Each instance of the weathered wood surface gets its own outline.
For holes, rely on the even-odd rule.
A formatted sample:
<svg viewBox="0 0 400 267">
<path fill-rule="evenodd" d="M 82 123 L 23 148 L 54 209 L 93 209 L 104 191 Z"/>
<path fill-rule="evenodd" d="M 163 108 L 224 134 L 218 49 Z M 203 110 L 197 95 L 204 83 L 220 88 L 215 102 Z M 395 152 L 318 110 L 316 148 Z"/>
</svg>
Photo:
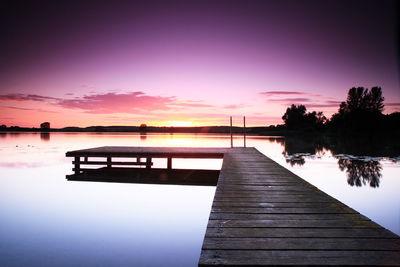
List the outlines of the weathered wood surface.
<svg viewBox="0 0 400 267">
<path fill-rule="evenodd" d="M 337 200 L 331 197 L 266 157 L 253 148 L 234 148 L 225 153 L 222 169 L 219 178 L 198 266 L 238 266 L 242 265 L 255 266 L 299 266 L 320 265 L 341 266 L 345 265 L 362 266 L 400 266 L 400 238 Z"/>
<path fill-rule="evenodd" d="M 84 157 L 88 156 L 93 157 L 105 157 L 109 156 L 114 157 L 134 157 L 138 156 L 140 157 L 163 158 L 173 157 L 174 158 L 223 158 L 225 152 L 229 151 L 229 149 L 223 148 L 182 148 L 160 147 L 144 147 L 110 146 L 101 147 L 71 151 L 66 153 L 66 157 Z"/>
</svg>

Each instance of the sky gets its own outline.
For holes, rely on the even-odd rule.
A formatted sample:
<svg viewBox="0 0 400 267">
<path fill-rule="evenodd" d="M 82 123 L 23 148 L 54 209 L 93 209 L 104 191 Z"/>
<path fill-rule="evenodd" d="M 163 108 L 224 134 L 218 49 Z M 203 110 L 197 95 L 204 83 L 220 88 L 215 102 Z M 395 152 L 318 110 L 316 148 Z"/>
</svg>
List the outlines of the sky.
<svg viewBox="0 0 400 267">
<path fill-rule="evenodd" d="M 291 104 L 304 104 L 308 111 L 323 111 L 328 118 L 338 110 L 340 102 L 345 100 L 349 89 L 354 86 L 381 86 L 385 100 L 385 113 L 400 111 L 400 87 L 399 24 L 396 1 L 223 1 L 149 1 L 16 1 L 1 7 L 0 20 L 0 124 L 39 127 L 40 122 L 49 121 L 52 127 L 104 125 L 130 125 L 181 126 L 228 125 L 230 115 L 236 125 L 241 125 L 244 115 L 248 126 L 264 126 L 282 123 L 282 115 Z"/>
</svg>

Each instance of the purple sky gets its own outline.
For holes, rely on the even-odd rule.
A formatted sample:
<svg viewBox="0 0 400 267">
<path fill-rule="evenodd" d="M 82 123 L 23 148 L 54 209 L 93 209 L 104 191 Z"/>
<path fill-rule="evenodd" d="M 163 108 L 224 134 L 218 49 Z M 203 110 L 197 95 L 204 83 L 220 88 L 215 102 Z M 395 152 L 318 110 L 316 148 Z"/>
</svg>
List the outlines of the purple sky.
<svg viewBox="0 0 400 267">
<path fill-rule="evenodd" d="M 308 110 L 323 111 L 328 116 L 337 111 L 340 101 L 345 100 L 348 89 L 353 86 L 382 87 L 386 105 L 385 113 L 400 111 L 400 102 L 397 5 L 395 1 L 216 1 L 131 1 L 102 3 L 98 1 L 73 3 L 57 1 L 53 4 L 44 2 L 18 3 L 2 9 L 0 19 L 2 40 L 0 47 L 0 123 L 9 125 L 36 126 L 43 121 L 50 121 L 54 127 L 100 125 L 137 125 L 141 123 L 152 125 L 205 125 L 228 124 L 230 114 L 239 120 L 245 114 L 250 125 L 265 125 L 281 123 L 281 117 L 290 104 L 305 104 Z"/>
</svg>

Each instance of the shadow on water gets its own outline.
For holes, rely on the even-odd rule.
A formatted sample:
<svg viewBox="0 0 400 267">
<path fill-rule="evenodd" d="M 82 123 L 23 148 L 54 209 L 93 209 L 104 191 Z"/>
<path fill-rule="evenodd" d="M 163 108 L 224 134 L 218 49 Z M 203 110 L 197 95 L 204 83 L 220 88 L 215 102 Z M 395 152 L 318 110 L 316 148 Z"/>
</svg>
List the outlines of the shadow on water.
<svg viewBox="0 0 400 267">
<path fill-rule="evenodd" d="M 187 185 L 216 186 L 220 171 L 218 170 L 203 170 L 181 169 L 174 169 L 170 170 L 166 169 L 158 169 L 154 168 L 150 169 L 138 168 L 108 168 L 104 167 L 99 169 L 87 170 L 80 174 L 67 175 L 66 178 L 70 181 L 81 181 L 104 182 L 130 183 L 153 184 Z"/>
<path fill-rule="evenodd" d="M 301 166 L 306 163 L 306 157 L 318 157 L 328 152 L 338 159 L 338 166 L 341 171 L 345 171 L 347 175 L 347 180 L 349 185 L 359 187 L 367 184 L 372 187 L 379 187 L 381 176 L 382 167 L 379 161 L 383 158 L 388 158 L 393 161 L 397 162 L 400 155 L 400 146 L 391 139 L 375 137 L 362 138 L 315 136 L 308 136 L 296 137 L 291 136 L 284 138 L 272 138 L 284 147 L 283 154 L 287 162 L 292 166 L 296 165 Z"/>
</svg>

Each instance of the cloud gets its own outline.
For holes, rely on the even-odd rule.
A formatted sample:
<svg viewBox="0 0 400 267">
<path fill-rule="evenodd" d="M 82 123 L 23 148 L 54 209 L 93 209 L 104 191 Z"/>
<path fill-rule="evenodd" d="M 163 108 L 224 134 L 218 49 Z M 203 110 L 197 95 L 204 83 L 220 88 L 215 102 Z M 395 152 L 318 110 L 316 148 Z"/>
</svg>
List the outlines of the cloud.
<svg viewBox="0 0 400 267">
<path fill-rule="evenodd" d="M 383 104 L 386 106 L 390 106 L 393 107 L 391 106 L 395 107 L 400 106 L 400 103 L 387 103 Z"/>
<path fill-rule="evenodd" d="M 326 96 L 320 94 L 316 94 L 298 91 L 267 91 L 258 93 L 266 97 L 266 101 L 270 103 L 275 103 L 280 104 L 285 106 L 289 106 L 293 104 L 304 104 L 308 108 L 322 108 L 339 107 L 341 101 L 332 100 L 332 97 Z M 292 96 L 294 97 L 287 97 Z"/>
<path fill-rule="evenodd" d="M 228 109 L 234 109 L 243 108 L 247 106 L 243 104 L 233 104 L 231 105 L 227 105 L 223 106 L 223 108 Z"/>
<path fill-rule="evenodd" d="M 194 101 L 188 100 L 190 101 L 179 101 L 173 104 L 173 105 L 182 107 L 186 107 L 203 108 L 210 108 L 215 106 L 209 104 L 205 104 L 201 101 Z"/>
<path fill-rule="evenodd" d="M 169 110 L 171 105 L 175 103 L 175 97 L 150 96 L 138 91 L 139 92 L 133 92 L 121 94 L 114 93 L 96 94 L 88 95 L 81 97 L 77 97 L 73 99 L 63 99 L 58 101 L 55 105 L 70 109 L 82 109 L 89 113 L 101 114 L 122 113 L 138 113 L 149 112 L 157 110 Z"/>
<path fill-rule="evenodd" d="M 94 88 L 94 85 L 90 84 L 80 84 L 80 87 L 87 88 Z"/>
<path fill-rule="evenodd" d="M 44 101 L 55 100 L 59 100 L 59 98 L 44 96 L 33 94 L 26 94 L 16 93 L 12 93 L 10 94 L 0 95 L 0 100 L 13 101 Z"/>
<path fill-rule="evenodd" d="M 286 96 L 290 95 L 297 96 L 302 96 L 315 97 L 329 99 L 334 99 L 334 98 L 327 96 L 326 96 L 319 94 L 315 94 L 298 91 L 267 91 L 263 92 L 258 93 L 260 94 L 268 97 L 279 96 Z"/>
<path fill-rule="evenodd" d="M 50 113 L 58 113 L 60 112 L 46 110 L 33 108 L 25 108 L 21 107 L 7 106 L 0 106 L 0 107 L 5 108 L 20 110 L 29 111 L 36 111 Z"/>
<path fill-rule="evenodd" d="M 268 96 L 285 95 L 306 95 L 306 94 L 302 92 L 292 91 L 266 91 L 264 92 L 260 92 L 260 94 Z"/>
<path fill-rule="evenodd" d="M 300 103 L 313 101 L 311 99 L 307 98 L 284 98 L 282 99 L 271 99 L 267 100 L 270 102 L 279 103 L 285 103 L 283 104 L 292 103 Z"/>
<path fill-rule="evenodd" d="M 339 108 L 341 101 L 325 101 L 321 103 L 307 104 L 308 109 L 309 108 L 320 108 L 331 107 L 335 107 Z"/>
</svg>

